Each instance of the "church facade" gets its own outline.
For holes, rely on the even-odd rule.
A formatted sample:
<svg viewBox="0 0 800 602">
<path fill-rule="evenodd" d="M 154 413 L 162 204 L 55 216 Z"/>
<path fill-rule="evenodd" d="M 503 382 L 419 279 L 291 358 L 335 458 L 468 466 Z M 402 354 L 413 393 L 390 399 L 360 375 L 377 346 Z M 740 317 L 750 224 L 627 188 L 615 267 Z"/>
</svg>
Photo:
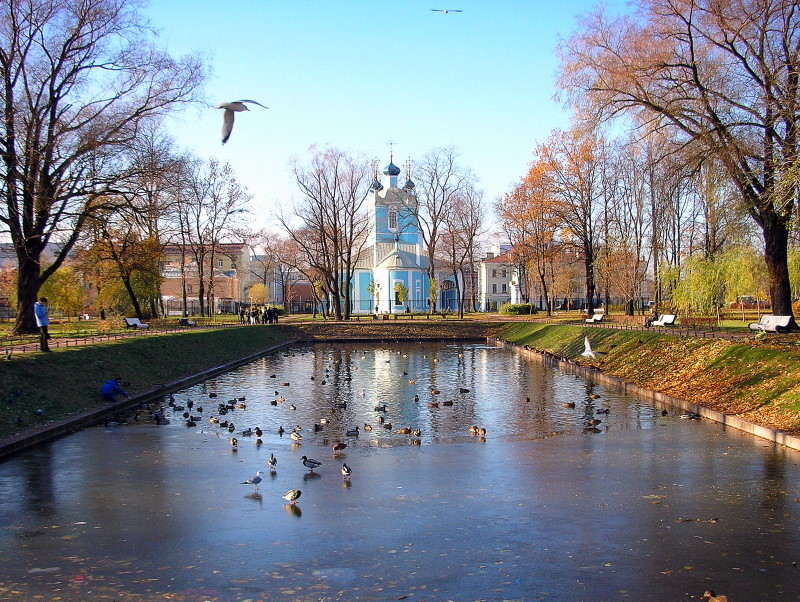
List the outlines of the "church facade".
<svg viewBox="0 0 800 602">
<path fill-rule="evenodd" d="M 428 262 L 417 217 L 417 202 L 413 183 L 407 170 L 404 185 L 399 186 L 400 170 L 391 160 L 383 171 L 382 182 L 376 177 L 368 194 L 369 230 L 367 244 L 356 267 L 352 288 L 353 314 L 421 312 L 429 311 L 430 281 L 428 274 Z M 436 271 L 436 282 L 443 283 L 446 277 Z M 441 309 L 443 296 L 438 293 L 437 309 Z"/>
</svg>

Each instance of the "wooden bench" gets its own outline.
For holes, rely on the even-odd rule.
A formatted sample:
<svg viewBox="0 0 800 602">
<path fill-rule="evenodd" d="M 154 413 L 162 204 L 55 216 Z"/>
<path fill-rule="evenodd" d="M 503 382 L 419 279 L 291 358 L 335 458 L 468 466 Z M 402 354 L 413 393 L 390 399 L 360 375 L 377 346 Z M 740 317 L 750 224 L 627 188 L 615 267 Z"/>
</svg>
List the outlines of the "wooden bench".
<svg viewBox="0 0 800 602">
<path fill-rule="evenodd" d="M 793 328 L 793 320 L 792 316 L 767 315 L 763 315 L 758 323 L 753 323 L 749 324 L 749 328 L 753 330 L 775 332 L 787 332 Z"/>
<path fill-rule="evenodd" d="M 150 323 L 144 323 L 139 320 L 139 318 L 128 318 L 124 318 L 125 322 L 126 328 L 136 328 L 145 329 L 150 327 Z"/>
<path fill-rule="evenodd" d="M 585 319 L 586 324 L 587 323 L 597 323 L 602 322 L 605 314 L 601 313 L 594 313 L 592 317 L 590 318 Z"/>
<path fill-rule="evenodd" d="M 672 314 L 665 314 L 659 316 L 658 320 L 651 321 L 651 326 L 675 326 L 676 315 Z"/>
<path fill-rule="evenodd" d="M 179 326 L 192 326 L 197 325 L 195 321 L 188 320 L 187 318 L 179 318 L 178 322 Z"/>
</svg>

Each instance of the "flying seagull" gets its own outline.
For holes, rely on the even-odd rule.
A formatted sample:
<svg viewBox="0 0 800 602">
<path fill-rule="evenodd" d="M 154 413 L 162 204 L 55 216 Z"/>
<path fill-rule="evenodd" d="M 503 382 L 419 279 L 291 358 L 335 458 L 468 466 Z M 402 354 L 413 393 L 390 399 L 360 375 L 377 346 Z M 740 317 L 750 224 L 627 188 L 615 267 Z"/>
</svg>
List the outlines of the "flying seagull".
<svg viewBox="0 0 800 602">
<path fill-rule="evenodd" d="M 257 471 L 256 475 L 241 483 L 244 484 L 251 484 L 255 486 L 255 490 L 258 491 L 258 486 L 262 479 L 261 475 L 262 473 L 261 471 Z"/>
<path fill-rule="evenodd" d="M 592 349 L 587 335 L 585 338 L 585 350 L 581 355 L 585 357 L 595 358 L 600 357 L 607 354 L 603 352 L 593 351 Z"/>
<path fill-rule="evenodd" d="M 452 13 L 460 13 L 464 11 L 460 9 L 431 9 L 431 11 L 436 12 L 441 12 L 445 14 Z"/>
<path fill-rule="evenodd" d="M 222 144 L 225 144 L 228 140 L 232 132 L 234 121 L 234 112 L 250 111 L 249 110 L 245 103 L 251 103 L 262 107 L 263 108 L 268 109 L 269 108 L 256 101 L 252 100 L 243 99 L 238 101 L 226 102 L 221 103 L 215 108 L 220 109 L 224 109 L 224 117 L 222 131 Z"/>
</svg>

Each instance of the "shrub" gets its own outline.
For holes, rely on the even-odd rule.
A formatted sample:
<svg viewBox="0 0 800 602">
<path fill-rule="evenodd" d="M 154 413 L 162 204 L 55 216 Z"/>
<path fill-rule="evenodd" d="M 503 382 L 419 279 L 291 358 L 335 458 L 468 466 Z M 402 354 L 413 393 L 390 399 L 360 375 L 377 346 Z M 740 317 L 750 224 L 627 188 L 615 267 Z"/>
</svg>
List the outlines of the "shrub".
<svg viewBox="0 0 800 602">
<path fill-rule="evenodd" d="M 500 308 L 499 313 L 502 315 L 529 315 L 538 313 L 538 309 L 535 305 L 526 303 L 522 304 L 516 304 L 506 303 Z"/>
<path fill-rule="evenodd" d="M 796 300 L 792 305 L 792 311 L 794 316 L 796 317 L 800 316 L 800 300 Z"/>
</svg>

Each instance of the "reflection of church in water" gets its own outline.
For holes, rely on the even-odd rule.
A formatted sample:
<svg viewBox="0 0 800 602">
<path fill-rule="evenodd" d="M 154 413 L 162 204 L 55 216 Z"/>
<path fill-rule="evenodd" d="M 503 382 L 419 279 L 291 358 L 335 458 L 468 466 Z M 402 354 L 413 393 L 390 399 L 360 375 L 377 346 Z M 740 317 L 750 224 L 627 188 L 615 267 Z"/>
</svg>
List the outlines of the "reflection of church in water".
<svg viewBox="0 0 800 602">
<path fill-rule="evenodd" d="M 384 313 L 394 313 L 427 311 L 430 285 L 428 270 L 429 264 L 416 215 L 417 200 L 407 164 L 404 185 L 398 188 L 398 179 L 402 170 L 391 162 L 384 168 L 382 182 L 378 180 L 377 173 L 367 199 L 369 218 L 368 242 L 356 267 L 352 290 L 354 313 Z M 449 275 L 437 269 L 437 309 L 455 308 L 454 292 L 452 288 L 452 279 L 446 280 Z M 407 296 L 403 302 L 403 291 Z"/>
</svg>

